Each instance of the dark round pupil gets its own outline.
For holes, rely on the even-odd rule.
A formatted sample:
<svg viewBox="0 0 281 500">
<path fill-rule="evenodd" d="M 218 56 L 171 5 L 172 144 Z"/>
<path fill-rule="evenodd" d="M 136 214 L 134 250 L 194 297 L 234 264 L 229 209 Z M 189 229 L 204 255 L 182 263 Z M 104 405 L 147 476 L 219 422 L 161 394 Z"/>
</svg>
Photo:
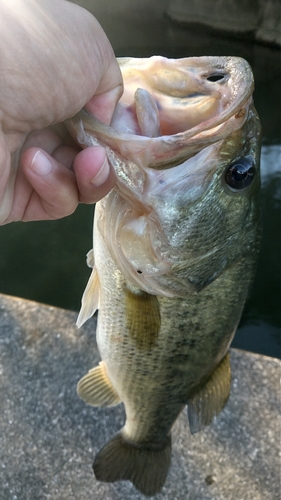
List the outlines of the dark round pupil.
<svg viewBox="0 0 281 500">
<path fill-rule="evenodd" d="M 232 169 L 232 176 L 234 180 L 239 182 L 244 181 L 245 177 L 246 179 L 248 175 L 251 175 L 251 171 L 254 169 L 251 167 L 249 169 L 245 168 L 246 167 L 242 165 L 238 165 Z"/>
<path fill-rule="evenodd" d="M 239 190 L 244 189 L 250 185 L 253 179 L 255 173 L 255 169 L 253 165 L 251 160 L 247 158 L 248 159 L 242 159 L 236 162 L 229 166 L 226 172 L 225 178 L 228 185 L 235 190 Z"/>
</svg>

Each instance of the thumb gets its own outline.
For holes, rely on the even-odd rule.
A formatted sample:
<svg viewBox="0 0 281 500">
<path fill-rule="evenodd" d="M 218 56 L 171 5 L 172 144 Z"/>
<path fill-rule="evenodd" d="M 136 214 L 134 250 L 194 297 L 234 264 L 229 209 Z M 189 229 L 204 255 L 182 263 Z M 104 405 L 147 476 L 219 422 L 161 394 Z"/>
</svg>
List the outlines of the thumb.
<svg viewBox="0 0 281 500">
<path fill-rule="evenodd" d="M 114 110 L 123 92 L 123 83 L 122 74 L 119 66 L 113 52 L 113 50 L 110 46 L 110 54 L 108 57 L 108 61 L 104 69 L 94 95 L 84 106 L 89 113 L 94 115 L 103 122 L 108 125 L 110 124 Z"/>
</svg>

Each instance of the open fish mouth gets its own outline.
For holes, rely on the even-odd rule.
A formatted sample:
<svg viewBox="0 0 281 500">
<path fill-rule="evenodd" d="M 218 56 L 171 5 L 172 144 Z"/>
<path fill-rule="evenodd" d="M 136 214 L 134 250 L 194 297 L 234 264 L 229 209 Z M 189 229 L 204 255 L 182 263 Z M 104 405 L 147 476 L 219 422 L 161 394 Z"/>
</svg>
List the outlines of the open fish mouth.
<svg viewBox="0 0 281 500">
<path fill-rule="evenodd" d="M 112 120 L 111 126 L 119 132 L 153 137 L 176 134 L 187 131 L 204 123 L 205 130 L 209 125 L 208 121 L 213 119 L 212 126 L 217 126 L 221 120 L 225 120 L 241 106 L 252 92 L 252 86 L 247 80 L 247 92 L 245 92 L 245 61 L 235 57 L 235 71 L 233 64 L 233 59 L 223 58 L 218 62 L 218 58 L 213 57 L 205 58 L 186 58 L 179 60 L 154 56 L 148 59 L 138 59 L 136 64 L 136 58 L 126 58 L 118 60 L 124 78 L 125 88 Z M 244 99 L 237 99 L 237 90 Z M 243 72 L 239 71 L 239 65 L 243 67 Z"/>
<path fill-rule="evenodd" d="M 67 126 L 82 147 L 101 143 L 138 166 L 159 169 L 170 168 L 195 155 L 203 148 L 225 138 L 232 132 L 241 128 L 248 115 L 248 110 L 251 103 L 254 83 L 250 66 L 245 60 L 235 57 L 198 57 L 178 59 L 168 59 L 157 55 L 147 59 L 123 58 L 118 60 L 124 81 L 124 93 L 117 106 L 109 127 L 83 110 L 67 122 Z"/>
<path fill-rule="evenodd" d="M 252 71 L 246 60 L 236 57 L 195 57 L 179 59 L 168 59 L 159 55 L 147 59 L 123 58 L 118 60 L 124 81 L 124 91 L 109 126 L 83 110 L 67 123 L 82 146 L 102 144 L 106 149 L 108 159 L 114 167 L 117 176 L 116 187 L 104 203 L 107 207 L 99 218 L 97 225 L 116 264 L 128 281 L 148 293 L 167 297 L 182 296 L 205 285 L 214 279 L 217 272 L 200 279 L 191 273 L 189 281 L 181 278 L 182 254 L 193 265 L 205 255 L 205 260 L 211 252 L 197 248 L 196 252 L 185 248 L 186 243 L 192 240 L 191 234 L 196 226 L 191 216 L 184 220 L 180 230 L 170 234 L 171 219 L 177 212 L 179 220 L 188 208 L 215 188 L 217 198 L 222 197 L 224 171 L 228 165 L 241 156 L 253 156 L 251 140 L 246 140 L 248 120 L 255 120 L 254 116 L 252 94 L 254 85 Z M 220 260 L 219 273 L 227 264 L 227 259 L 221 258 L 221 248 L 226 242 L 221 242 L 211 251 L 214 259 Z"/>
<path fill-rule="evenodd" d="M 197 57 L 178 59 L 168 59 L 157 55 L 147 59 L 123 58 L 118 60 L 124 81 L 124 91 L 109 126 L 83 110 L 66 123 L 70 131 L 82 147 L 102 144 L 106 149 L 108 159 L 113 166 L 117 175 L 116 187 L 106 202 L 111 207 L 104 211 L 97 223 L 100 232 L 106 240 L 111 255 L 118 267 L 129 282 L 148 293 L 167 297 L 182 296 L 198 288 L 198 280 L 193 274 L 189 280 L 181 279 L 182 244 L 191 240 L 190 232 L 195 231 L 191 215 L 175 236 L 169 228 L 172 224 L 172 218 L 200 200 L 224 174 L 227 165 L 242 155 L 251 155 L 251 141 L 244 141 L 247 134 L 244 126 L 253 115 L 252 95 L 254 84 L 250 66 L 244 59 L 233 57 Z M 191 249 L 183 252 L 194 263 L 194 253 Z M 223 258 L 220 273 L 228 261 Z M 220 252 L 218 244 L 212 254 Z M 219 183 L 217 197 L 222 187 Z M 200 282 L 209 283 L 209 278 Z"/>
</svg>

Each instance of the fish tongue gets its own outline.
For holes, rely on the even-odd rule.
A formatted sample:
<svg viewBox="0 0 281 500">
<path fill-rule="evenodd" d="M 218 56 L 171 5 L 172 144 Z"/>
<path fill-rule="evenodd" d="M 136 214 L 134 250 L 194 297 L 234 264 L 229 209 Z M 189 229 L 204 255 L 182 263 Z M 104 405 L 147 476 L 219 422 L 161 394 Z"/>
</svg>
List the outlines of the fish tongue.
<svg viewBox="0 0 281 500">
<path fill-rule="evenodd" d="M 160 121 L 158 109 L 156 102 L 152 96 L 146 89 L 138 88 L 134 95 L 134 103 L 129 106 L 119 103 L 117 105 L 112 118 L 111 125 L 112 128 L 121 133 L 125 133 L 137 135 L 141 135 L 147 137 L 157 137 L 161 135 L 160 126 Z"/>
<path fill-rule="evenodd" d="M 156 102 L 152 96 L 146 89 L 138 88 L 135 93 L 134 96 L 136 115 L 141 135 L 148 137 L 157 137 L 161 135 L 160 128 L 160 121 L 159 117 L 158 108 Z"/>
</svg>

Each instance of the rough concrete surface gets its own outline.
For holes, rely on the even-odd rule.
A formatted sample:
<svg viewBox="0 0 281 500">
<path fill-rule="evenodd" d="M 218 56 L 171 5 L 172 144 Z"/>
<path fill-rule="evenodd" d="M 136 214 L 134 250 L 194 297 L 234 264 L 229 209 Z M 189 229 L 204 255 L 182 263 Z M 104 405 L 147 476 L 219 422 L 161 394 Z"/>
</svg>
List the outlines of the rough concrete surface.
<svg viewBox="0 0 281 500">
<path fill-rule="evenodd" d="M 95 339 L 95 317 L 80 330 L 75 327 L 76 313 L 47 306 L 21 299 L 0 295 L 0 401 L 1 407 L 0 430 L 0 500 L 141 500 L 145 498 L 128 482 L 109 484 L 97 482 L 91 468 L 95 454 L 100 448 L 123 424 L 124 416 L 122 405 L 108 409 L 95 409 L 84 404 L 76 394 L 76 384 L 80 377 L 99 360 Z M 280 498 L 279 468 L 280 464 L 280 396 L 278 382 L 281 366 L 279 360 L 236 350 L 231 351 L 233 378 L 231 395 L 226 407 L 217 420 L 207 429 L 191 437 L 185 411 L 180 417 L 173 428 L 173 446 L 172 463 L 166 483 L 161 493 L 154 497 L 158 500 L 275 500 Z"/>
</svg>

